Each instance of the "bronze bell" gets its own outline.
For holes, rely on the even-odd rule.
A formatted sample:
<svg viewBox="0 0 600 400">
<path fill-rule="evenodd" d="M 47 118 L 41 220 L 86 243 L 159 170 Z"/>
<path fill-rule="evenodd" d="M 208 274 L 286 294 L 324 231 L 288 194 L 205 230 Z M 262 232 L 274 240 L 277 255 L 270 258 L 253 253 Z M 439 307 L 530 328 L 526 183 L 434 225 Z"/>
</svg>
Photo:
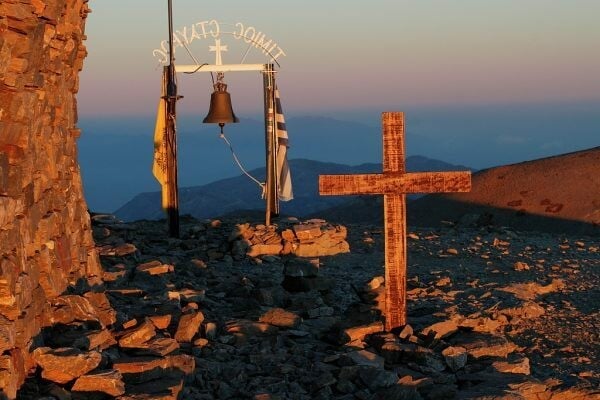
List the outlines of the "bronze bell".
<svg viewBox="0 0 600 400">
<path fill-rule="evenodd" d="M 234 113 L 232 107 L 230 94 L 226 91 L 227 85 L 223 83 L 218 83 L 214 85 L 214 91 L 211 96 L 209 111 L 206 117 L 204 118 L 203 123 L 216 123 L 220 124 L 233 123 L 238 123 L 239 120 Z"/>
</svg>

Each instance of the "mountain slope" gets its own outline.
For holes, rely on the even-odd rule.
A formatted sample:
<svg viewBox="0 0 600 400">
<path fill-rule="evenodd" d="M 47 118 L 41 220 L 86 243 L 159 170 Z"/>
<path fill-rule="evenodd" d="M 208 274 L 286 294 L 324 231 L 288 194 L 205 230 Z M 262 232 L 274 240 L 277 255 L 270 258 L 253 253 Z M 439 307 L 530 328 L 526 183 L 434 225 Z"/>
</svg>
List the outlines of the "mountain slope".
<svg viewBox="0 0 600 400">
<path fill-rule="evenodd" d="M 180 188 L 180 213 L 193 215 L 198 218 L 208 218 L 248 209 L 264 210 L 265 204 L 261 197 L 261 191 L 259 187 L 245 176 L 241 175 L 237 177 L 220 180 L 203 186 Z M 295 200 L 281 203 L 281 213 L 301 217 L 317 213 L 322 210 L 338 206 L 348 201 L 348 197 L 322 197 L 318 195 L 318 174 L 348 174 L 380 172 L 381 164 L 363 164 L 356 166 L 321 162 L 303 159 L 290 160 L 290 166 L 292 173 Z M 160 192 L 151 192 L 139 194 L 114 213 L 120 218 L 127 221 L 143 219 L 159 219 L 164 218 L 164 214 L 160 207 Z M 412 156 L 407 158 L 407 169 L 412 170 L 446 170 L 458 168 L 467 169 L 469 168 L 457 166 L 419 156 Z M 264 179 L 264 167 L 249 172 L 260 180 Z"/>
<path fill-rule="evenodd" d="M 482 170 L 473 175 L 473 183 L 471 192 L 439 195 L 428 195 L 412 203 L 409 209 L 409 222 L 416 225 L 436 225 L 442 220 L 457 221 L 461 219 L 510 226 L 521 229 L 529 229 L 559 232 L 565 229 L 597 233 L 600 222 L 600 146 L 587 150 L 546 158 Z"/>
</svg>

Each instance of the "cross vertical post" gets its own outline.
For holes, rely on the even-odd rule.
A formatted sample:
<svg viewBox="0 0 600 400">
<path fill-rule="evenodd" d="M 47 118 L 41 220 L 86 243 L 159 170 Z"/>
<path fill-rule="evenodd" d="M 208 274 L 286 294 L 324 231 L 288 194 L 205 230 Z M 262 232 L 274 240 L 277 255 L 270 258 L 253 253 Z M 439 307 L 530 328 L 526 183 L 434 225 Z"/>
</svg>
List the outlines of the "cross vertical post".
<svg viewBox="0 0 600 400">
<path fill-rule="evenodd" d="M 392 194 L 384 194 L 385 258 L 385 304 L 384 313 L 386 330 L 390 330 L 394 327 L 406 325 L 406 272 L 407 258 L 406 235 L 406 197 L 404 193 L 394 193 Z M 383 174 L 390 173 L 405 174 L 404 118 L 404 113 L 393 113 L 387 112 L 382 114 L 383 138 Z"/>
</svg>

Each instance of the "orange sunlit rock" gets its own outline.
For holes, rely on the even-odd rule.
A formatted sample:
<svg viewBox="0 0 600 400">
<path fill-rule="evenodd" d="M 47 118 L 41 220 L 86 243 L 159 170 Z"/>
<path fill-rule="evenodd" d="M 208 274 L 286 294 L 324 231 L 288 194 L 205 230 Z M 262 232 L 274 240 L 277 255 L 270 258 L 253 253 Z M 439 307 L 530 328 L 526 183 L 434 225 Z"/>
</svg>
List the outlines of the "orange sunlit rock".
<svg viewBox="0 0 600 400">
<path fill-rule="evenodd" d="M 100 267 L 91 236 L 90 220 L 83 194 L 77 157 L 76 132 L 77 117 L 75 95 L 78 90 L 78 77 L 86 52 L 83 42 L 85 21 L 88 11 L 87 0 L 35 0 L 27 2 L 2 1 L 0 5 L 0 23 L 1 39 L 0 63 L 3 67 L 0 82 L 0 244 L 2 278 L 6 282 L 0 282 L 0 313 L 13 321 L 19 339 L 1 351 L 9 350 L 24 354 L 23 362 L 13 365 L 12 375 L 19 387 L 23 382 L 25 370 L 33 361 L 29 352 L 30 342 L 51 319 L 45 301 L 65 293 L 67 286 L 74 282 L 100 275 Z M 16 255 L 8 272 L 4 257 L 10 254 Z M 14 301 L 2 293 L 3 284 L 10 288 Z M 16 397 L 11 385 L 4 393 L 10 398 Z M 78 319 L 84 315 L 76 312 Z M 71 318 L 64 315 L 61 320 Z M 21 320 L 15 318 L 19 313 Z"/>
</svg>

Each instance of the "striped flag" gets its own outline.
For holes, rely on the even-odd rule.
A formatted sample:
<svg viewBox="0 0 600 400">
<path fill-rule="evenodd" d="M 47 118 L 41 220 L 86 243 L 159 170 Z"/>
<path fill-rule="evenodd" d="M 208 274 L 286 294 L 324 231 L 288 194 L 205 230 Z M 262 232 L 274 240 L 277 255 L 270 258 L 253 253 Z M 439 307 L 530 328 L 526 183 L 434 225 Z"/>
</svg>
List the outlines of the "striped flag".
<svg viewBox="0 0 600 400">
<path fill-rule="evenodd" d="M 166 123 L 167 107 L 167 103 L 165 98 L 166 94 L 166 76 L 164 72 L 163 75 L 161 93 L 161 97 L 159 101 L 156 120 L 154 138 L 154 145 L 153 174 L 157 180 L 161 184 L 162 200 L 162 207 L 165 209 L 169 208 L 169 201 L 167 163 Z"/>
<path fill-rule="evenodd" d="M 292 183 L 290 171 L 287 158 L 287 150 L 289 146 L 288 141 L 288 136 L 284 117 L 281 105 L 279 90 L 275 86 L 275 122 L 277 143 L 276 148 L 276 163 L 278 196 L 280 201 L 288 201 L 293 199 Z"/>
</svg>

